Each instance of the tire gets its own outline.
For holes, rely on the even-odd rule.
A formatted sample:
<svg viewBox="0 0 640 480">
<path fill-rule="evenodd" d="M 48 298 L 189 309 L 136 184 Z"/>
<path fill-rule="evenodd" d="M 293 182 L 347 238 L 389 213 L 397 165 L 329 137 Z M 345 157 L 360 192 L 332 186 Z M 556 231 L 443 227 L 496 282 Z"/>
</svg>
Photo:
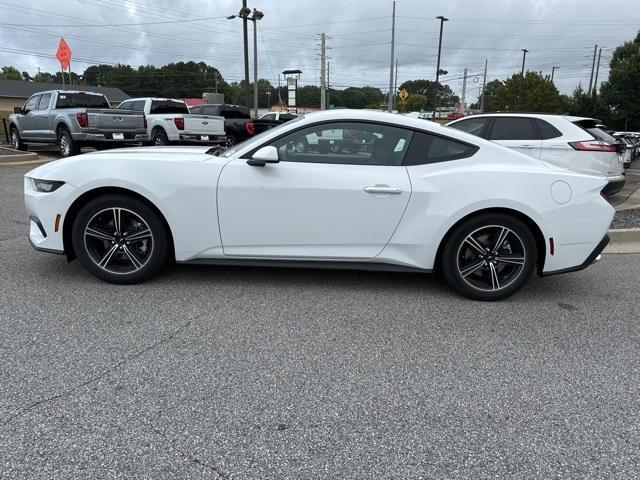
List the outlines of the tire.
<svg viewBox="0 0 640 480">
<path fill-rule="evenodd" d="M 448 285 L 459 293 L 474 300 L 493 301 L 507 298 L 522 288 L 534 271 L 537 259 L 536 243 L 532 233 L 526 225 L 516 218 L 505 214 L 482 214 L 470 218 L 459 225 L 447 237 L 442 253 L 440 266 L 442 275 Z"/>
<path fill-rule="evenodd" d="M 164 130 L 160 128 L 158 128 L 152 132 L 152 137 L 151 141 L 152 145 L 157 146 L 165 146 L 169 144 L 168 136 Z"/>
<path fill-rule="evenodd" d="M 60 151 L 61 156 L 64 158 L 76 155 L 80 152 L 80 147 L 77 142 L 74 141 L 69 131 L 65 128 L 58 128 L 58 137 L 57 144 Z"/>
<path fill-rule="evenodd" d="M 74 250 L 80 262 L 90 273 L 107 282 L 118 284 L 130 284 L 142 282 L 154 276 L 166 265 L 169 254 L 169 235 L 158 213 L 138 199 L 124 195 L 113 195 L 99 197 L 87 203 L 79 212 L 72 226 L 72 241 Z M 116 217 L 121 225 L 116 228 Z"/>
<path fill-rule="evenodd" d="M 309 149 L 307 140 L 303 137 L 295 141 L 294 147 L 297 154 L 298 153 L 304 153 Z"/>
<path fill-rule="evenodd" d="M 230 134 L 228 135 L 227 136 L 226 145 L 229 149 L 230 148 L 234 146 L 238 143 L 238 139 L 235 135 L 231 134 Z"/>
<path fill-rule="evenodd" d="M 10 129 L 10 138 L 11 144 L 13 149 L 23 151 L 27 151 L 27 145 L 23 143 L 18 131 L 18 130 L 14 125 Z"/>
</svg>

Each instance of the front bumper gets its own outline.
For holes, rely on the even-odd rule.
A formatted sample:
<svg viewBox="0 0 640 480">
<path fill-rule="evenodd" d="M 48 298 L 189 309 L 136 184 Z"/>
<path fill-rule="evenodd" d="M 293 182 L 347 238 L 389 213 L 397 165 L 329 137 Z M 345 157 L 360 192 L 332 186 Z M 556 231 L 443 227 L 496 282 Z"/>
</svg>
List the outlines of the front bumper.
<svg viewBox="0 0 640 480">
<path fill-rule="evenodd" d="M 600 260 L 601 254 L 610 241 L 609 235 L 607 233 L 583 263 L 580 265 L 564 269 L 547 272 L 543 272 L 540 276 L 548 276 L 579 271 L 584 269 Z"/>
</svg>

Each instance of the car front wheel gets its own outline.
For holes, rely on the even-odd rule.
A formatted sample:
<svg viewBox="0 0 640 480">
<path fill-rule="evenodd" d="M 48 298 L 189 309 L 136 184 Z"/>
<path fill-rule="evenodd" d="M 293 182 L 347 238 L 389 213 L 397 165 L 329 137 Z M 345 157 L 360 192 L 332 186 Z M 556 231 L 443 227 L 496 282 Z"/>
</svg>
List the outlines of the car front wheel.
<svg viewBox="0 0 640 480">
<path fill-rule="evenodd" d="M 443 248 L 441 267 L 443 276 L 450 287 L 471 299 L 489 301 L 503 299 L 517 292 L 529 279 L 535 268 L 537 255 L 535 239 L 527 226 L 517 218 L 503 214 L 485 214 L 470 218 L 455 228 Z"/>
<path fill-rule="evenodd" d="M 22 151 L 26 151 L 27 150 L 27 146 L 23 143 L 18 131 L 17 127 L 12 127 L 11 129 L 10 136 L 11 144 L 13 149 Z"/>
<path fill-rule="evenodd" d="M 79 260 L 86 269 L 97 277 L 110 283 L 127 284 L 141 282 L 155 275 L 167 262 L 169 250 L 168 234 L 160 217 L 155 211 L 143 202 L 135 198 L 122 195 L 107 195 L 95 199 L 86 204 L 79 212 L 72 227 L 72 240 L 74 249 Z"/>
</svg>

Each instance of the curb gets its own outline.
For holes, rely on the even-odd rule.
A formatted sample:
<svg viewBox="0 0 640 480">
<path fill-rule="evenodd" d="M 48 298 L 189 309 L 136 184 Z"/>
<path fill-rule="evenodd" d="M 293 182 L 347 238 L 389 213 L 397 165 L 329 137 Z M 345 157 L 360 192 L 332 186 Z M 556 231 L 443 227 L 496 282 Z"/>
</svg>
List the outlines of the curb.
<svg viewBox="0 0 640 480">
<path fill-rule="evenodd" d="M 46 163 L 54 159 L 39 156 L 37 153 L 29 153 L 22 155 L 6 155 L 0 156 L 0 167 L 5 166 L 15 166 Z"/>
<path fill-rule="evenodd" d="M 612 229 L 608 231 L 610 238 L 610 243 L 604 251 L 604 253 L 640 253 L 640 228 L 633 228 L 631 229 Z"/>
</svg>

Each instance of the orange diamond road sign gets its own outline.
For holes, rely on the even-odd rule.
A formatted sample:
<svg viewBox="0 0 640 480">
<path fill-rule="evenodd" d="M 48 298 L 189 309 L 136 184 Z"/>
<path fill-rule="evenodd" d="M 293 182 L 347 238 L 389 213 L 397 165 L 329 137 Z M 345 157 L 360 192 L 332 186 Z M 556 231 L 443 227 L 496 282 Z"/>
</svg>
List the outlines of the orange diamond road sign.
<svg viewBox="0 0 640 480">
<path fill-rule="evenodd" d="M 59 61 L 63 68 L 63 70 L 68 68 L 71 59 L 72 53 L 69 47 L 64 38 L 61 38 L 56 54 L 56 57 Z"/>
</svg>

